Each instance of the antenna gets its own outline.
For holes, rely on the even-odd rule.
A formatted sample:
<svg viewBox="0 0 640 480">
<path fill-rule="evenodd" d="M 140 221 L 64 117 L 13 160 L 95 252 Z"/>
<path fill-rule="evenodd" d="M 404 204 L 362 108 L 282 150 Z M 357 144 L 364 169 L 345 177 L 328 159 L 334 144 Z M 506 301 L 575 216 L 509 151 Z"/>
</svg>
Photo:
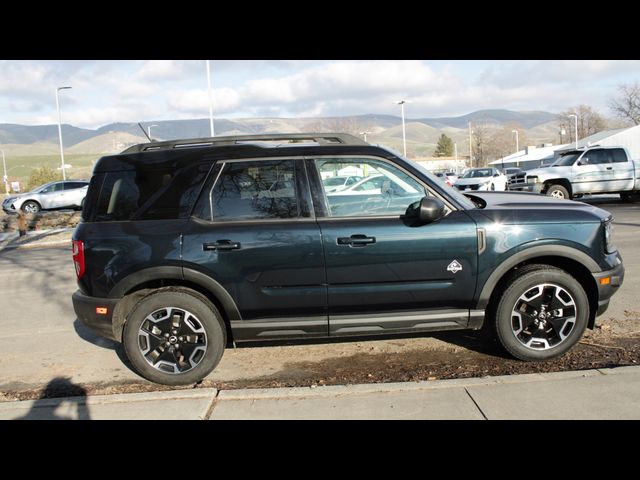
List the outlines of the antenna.
<svg viewBox="0 0 640 480">
<path fill-rule="evenodd" d="M 142 126 L 140 122 L 137 123 L 137 124 L 143 132 L 146 137 L 148 138 L 149 142 L 152 142 L 152 140 L 149 135 L 148 135 L 146 131 Z"/>
</svg>

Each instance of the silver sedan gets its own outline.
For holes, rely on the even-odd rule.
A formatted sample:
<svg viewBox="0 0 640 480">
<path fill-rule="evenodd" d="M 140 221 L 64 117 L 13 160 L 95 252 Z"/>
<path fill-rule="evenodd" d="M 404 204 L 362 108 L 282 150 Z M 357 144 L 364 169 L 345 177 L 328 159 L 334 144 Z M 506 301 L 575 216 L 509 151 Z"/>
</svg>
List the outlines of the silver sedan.
<svg viewBox="0 0 640 480">
<path fill-rule="evenodd" d="M 51 182 L 41 186 L 28 193 L 10 196 L 3 201 L 2 207 L 5 212 L 10 213 L 15 213 L 19 210 L 29 213 L 36 213 L 41 210 L 45 210 L 63 208 L 81 208 L 88 189 L 89 182 L 80 180 Z"/>
</svg>

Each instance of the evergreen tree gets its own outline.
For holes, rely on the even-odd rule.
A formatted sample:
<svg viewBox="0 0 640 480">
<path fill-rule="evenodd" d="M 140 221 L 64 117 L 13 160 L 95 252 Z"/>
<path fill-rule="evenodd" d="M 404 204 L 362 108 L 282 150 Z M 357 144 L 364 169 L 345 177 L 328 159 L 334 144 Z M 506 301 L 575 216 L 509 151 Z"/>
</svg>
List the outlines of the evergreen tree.
<svg viewBox="0 0 640 480">
<path fill-rule="evenodd" d="M 451 138 L 442 133 L 438 141 L 434 155 L 436 157 L 453 156 L 454 152 L 454 144 Z"/>
</svg>

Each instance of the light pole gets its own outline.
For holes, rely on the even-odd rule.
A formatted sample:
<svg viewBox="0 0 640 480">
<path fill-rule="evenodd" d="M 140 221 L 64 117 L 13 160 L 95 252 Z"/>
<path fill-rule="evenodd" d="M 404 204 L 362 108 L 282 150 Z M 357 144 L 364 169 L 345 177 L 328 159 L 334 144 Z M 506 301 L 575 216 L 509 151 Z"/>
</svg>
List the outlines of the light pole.
<svg viewBox="0 0 640 480">
<path fill-rule="evenodd" d="M 209 111 L 210 134 L 212 138 L 216 135 L 214 133 L 213 110 L 213 105 L 211 85 L 210 72 L 210 61 L 206 60 L 207 79 L 208 89 Z"/>
<path fill-rule="evenodd" d="M 519 135 L 518 130 L 514 130 L 516 129 L 512 130 L 512 133 L 515 133 L 516 141 L 516 153 L 519 152 Z"/>
<path fill-rule="evenodd" d="M 63 145 L 61 129 L 61 117 L 59 103 L 59 94 L 60 90 L 69 89 L 73 87 L 67 86 L 63 87 L 58 87 L 56 90 L 56 105 L 58 117 L 58 124 L 59 142 L 62 172 L 63 176 L 63 180 L 66 180 L 66 176 L 65 167 L 66 169 L 64 158 Z"/>
<path fill-rule="evenodd" d="M 570 114 L 567 116 L 572 117 L 573 117 L 575 122 L 575 147 L 577 150 L 578 146 L 578 138 L 577 119 L 577 115 L 575 114 Z"/>
<path fill-rule="evenodd" d="M 397 104 L 401 105 L 402 124 L 403 142 L 403 147 L 404 157 L 408 156 L 407 155 L 406 146 L 405 120 L 404 113 L 404 104 L 407 102 L 404 100 L 400 100 L 395 102 Z"/>
<path fill-rule="evenodd" d="M 369 134 L 372 132 L 364 131 L 359 133 L 362 135 L 363 135 L 365 143 L 366 141 L 367 143 L 367 134 Z"/>
<path fill-rule="evenodd" d="M 471 167 L 473 166 L 472 153 L 472 134 L 473 132 L 471 128 L 471 122 L 468 122 L 469 136 L 469 166 Z"/>
<path fill-rule="evenodd" d="M 152 140 L 151 133 L 151 129 L 152 127 L 156 127 L 159 125 L 156 124 L 148 126 L 148 135 L 151 142 Z"/>
<path fill-rule="evenodd" d="M 5 156 L 5 154 L 4 150 L 0 150 L 1 154 L 2 152 L 2 157 L 4 172 L 3 180 L 5 185 L 6 194 L 9 194 L 9 188 L 7 172 Z"/>
</svg>

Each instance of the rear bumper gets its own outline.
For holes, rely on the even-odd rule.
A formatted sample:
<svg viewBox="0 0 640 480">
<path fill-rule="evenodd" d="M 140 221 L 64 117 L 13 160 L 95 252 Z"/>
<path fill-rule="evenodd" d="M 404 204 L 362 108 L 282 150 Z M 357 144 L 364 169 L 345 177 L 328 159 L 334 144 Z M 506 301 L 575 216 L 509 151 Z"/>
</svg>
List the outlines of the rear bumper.
<svg viewBox="0 0 640 480">
<path fill-rule="evenodd" d="M 77 317 L 82 323 L 99 335 L 113 340 L 120 341 L 114 337 L 112 325 L 113 310 L 120 299 L 91 297 L 83 294 L 79 289 L 72 296 L 73 307 Z M 98 314 L 96 308 L 107 308 L 107 314 Z"/>
</svg>

